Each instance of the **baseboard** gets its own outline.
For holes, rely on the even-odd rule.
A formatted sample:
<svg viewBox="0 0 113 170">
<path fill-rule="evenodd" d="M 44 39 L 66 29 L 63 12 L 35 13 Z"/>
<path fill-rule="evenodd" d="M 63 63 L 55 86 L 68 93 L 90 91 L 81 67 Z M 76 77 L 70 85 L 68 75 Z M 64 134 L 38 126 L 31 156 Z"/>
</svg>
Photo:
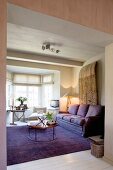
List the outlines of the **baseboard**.
<svg viewBox="0 0 113 170">
<path fill-rule="evenodd" d="M 113 165 L 113 161 L 109 159 L 104 156 L 103 159 L 103 160 L 112 165 Z"/>
</svg>

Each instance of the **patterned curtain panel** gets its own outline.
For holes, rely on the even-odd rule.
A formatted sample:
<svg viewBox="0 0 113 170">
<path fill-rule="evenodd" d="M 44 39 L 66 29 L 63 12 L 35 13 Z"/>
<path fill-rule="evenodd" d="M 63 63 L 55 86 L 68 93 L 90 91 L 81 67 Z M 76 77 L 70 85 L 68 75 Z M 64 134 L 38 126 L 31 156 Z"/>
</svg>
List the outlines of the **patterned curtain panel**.
<svg viewBox="0 0 113 170">
<path fill-rule="evenodd" d="M 80 72 L 79 79 L 79 92 L 80 104 L 89 104 L 96 105 L 97 103 L 97 94 L 96 79 L 96 70 L 95 72 L 96 68 L 95 70 L 96 66 L 96 62 L 92 64 L 90 64 L 82 68 Z"/>
</svg>

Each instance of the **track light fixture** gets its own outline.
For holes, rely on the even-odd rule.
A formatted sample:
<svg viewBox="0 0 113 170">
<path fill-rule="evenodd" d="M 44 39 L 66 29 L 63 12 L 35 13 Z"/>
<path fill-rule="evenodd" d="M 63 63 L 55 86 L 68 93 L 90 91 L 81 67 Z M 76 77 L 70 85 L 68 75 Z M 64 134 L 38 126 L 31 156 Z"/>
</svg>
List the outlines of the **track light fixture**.
<svg viewBox="0 0 113 170">
<path fill-rule="evenodd" d="M 50 46 L 54 44 L 48 43 L 50 42 L 45 42 L 44 44 L 43 42 L 42 49 L 43 50 L 50 50 L 52 52 L 59 53 L 61 51 L 58 49 L 56 49 Z"/>
</svg>

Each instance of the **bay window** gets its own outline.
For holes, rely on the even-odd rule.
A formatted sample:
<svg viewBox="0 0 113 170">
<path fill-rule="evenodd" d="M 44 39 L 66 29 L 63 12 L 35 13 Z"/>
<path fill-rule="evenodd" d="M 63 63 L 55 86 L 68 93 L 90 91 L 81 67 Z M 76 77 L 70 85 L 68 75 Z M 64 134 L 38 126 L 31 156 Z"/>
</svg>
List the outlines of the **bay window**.
<svg viewBox="0 0 113 170">
<path fill-rule="evenodd" d="M 53 74 L 47 75 L 36 75 L 18 74 L 14 74 L 13 78 L 14 88 L 14 97 L 15 105 L 19 105 L 20 104 L 16 99 L 21 96 L 23 97 L 27 97 L 28 101 L 27 99 L 26 104 L 29 106 L 27 107 L 40 106 L 46 106 L 46 107 L 50 106 L 50 100 L 53 99 L 53 78 L 54 78 Z"/>
</svg>

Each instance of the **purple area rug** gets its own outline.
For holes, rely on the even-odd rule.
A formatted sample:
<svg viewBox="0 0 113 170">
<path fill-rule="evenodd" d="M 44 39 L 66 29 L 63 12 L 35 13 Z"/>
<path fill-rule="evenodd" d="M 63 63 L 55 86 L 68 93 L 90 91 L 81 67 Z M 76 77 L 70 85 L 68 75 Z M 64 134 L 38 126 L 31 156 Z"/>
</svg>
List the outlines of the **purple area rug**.
<svg viewBox="0 0 113 170">
<path fill-rule="evenodd" d="M 27 126 L 17 126 L 13 127 L 7 127 L 7 165 L 11 165 L 26 162 L 41 159 L 56 156 L 71 153 L 75 152 L 82 151 L 90 149 L 90 145 L 88 139 L 83 138 L 83 137 L 64 129 L 64 128 L 57 126 L 55 130 L 56 134 L 55 140 L 47 142 L 36 142 L 32 141 L 27 137 L 29 137 L 28 128 Z M 42 130 L 37 132 L 39 139 L 44 140 L 51 140 L 52 138 L 52 129 L 48 129 L 46 130 Z M 31 133 L 31 137 L 34 137 L 32 136 L 34 132 L 32 130 Z"/>
</svg>

